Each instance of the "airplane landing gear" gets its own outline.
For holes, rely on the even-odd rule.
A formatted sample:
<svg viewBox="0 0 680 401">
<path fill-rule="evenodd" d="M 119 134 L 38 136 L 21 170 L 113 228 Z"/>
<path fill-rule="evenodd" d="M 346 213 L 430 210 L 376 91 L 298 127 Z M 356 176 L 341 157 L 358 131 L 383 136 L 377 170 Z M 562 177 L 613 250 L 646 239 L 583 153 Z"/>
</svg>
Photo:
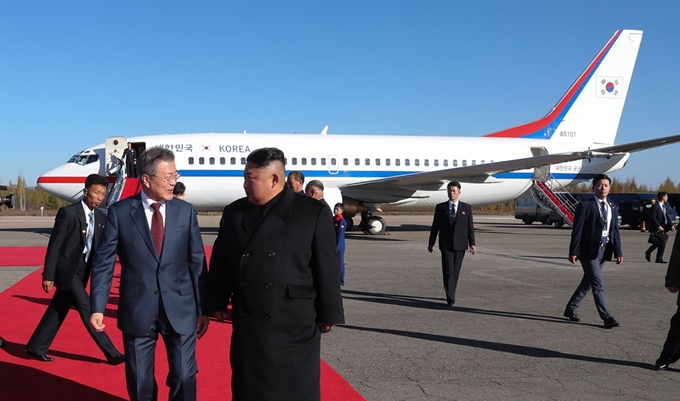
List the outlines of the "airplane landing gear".
<svg viewBox="0 0 680 401">
<path fill-rule="evenodd" d="M 362 213 L 362 220 L 360 224 L 361 229 L 367 234 L 374 235 L 383 235 L 386 230 L 386 223 L 382 217 L 378 216 L 371 215 L 370 213 Z"/>
</svg>

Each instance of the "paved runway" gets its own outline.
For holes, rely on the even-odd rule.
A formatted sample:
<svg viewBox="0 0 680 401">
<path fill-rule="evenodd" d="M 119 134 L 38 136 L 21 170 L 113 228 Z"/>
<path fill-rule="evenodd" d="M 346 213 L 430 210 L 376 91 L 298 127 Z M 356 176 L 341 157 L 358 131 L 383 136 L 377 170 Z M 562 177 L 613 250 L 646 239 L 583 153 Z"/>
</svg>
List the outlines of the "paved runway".
<svg viewBox="0 0 680 401">
<path fill-rule="evenodd" d="M 622 327 L 609 330 L 603 329 L 590 294 L 579 310 L 582 323 L 572 323 L 561 317 L 565 304 L 582 277 L 582 269 L 566 261 L 570 230 L 537 225 L 526 226 L 510 217 L 476 217 L 478 255 L 466 255 L 459 285 L 456 309 L 445 308 L 438 251 L 430 255 L 426 249 L 431 216 L 386 216 L 390 235 L 371 237 L 355 232 L 348 233 L 346 256 L 347 268 L 346 285 L 343 290 L 347 323 L 323 336 L 322 357 L 341 374 L 369 401 L 492 400 L 677 400 L 680 389 L 680 364 L 670 371 L 652 371 L 651 366 L 661 350 L 677 298 L 662 287 L 667 265 L 646 262 L 643 257 L 648 234 L 622 229 L 625 262 L 621 265 L 607 264 L 604 269 L 605 289 L 609 306 Z M 0 221 L 0 246 L 25 246 L 46 245 L 54 217 L 2 217 Z M 0 290 L 12 284 L 35 268 L 0 267 Z M 215 238 L 219 216 L 200 216 L 204 242 L 211 245 Z"/>
</svg>

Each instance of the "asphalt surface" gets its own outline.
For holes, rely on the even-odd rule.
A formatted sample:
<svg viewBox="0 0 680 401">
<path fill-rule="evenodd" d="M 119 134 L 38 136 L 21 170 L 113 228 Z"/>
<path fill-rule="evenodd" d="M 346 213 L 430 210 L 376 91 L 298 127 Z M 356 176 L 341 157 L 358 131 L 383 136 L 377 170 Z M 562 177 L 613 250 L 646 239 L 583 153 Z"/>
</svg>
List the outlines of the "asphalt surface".
<svg viewBox="0 0 680 401">
<path fill-rule="evenodd" d="M 465 256 L 454 309 L 445 307 L 438 250 L 431 254 L 426 251 L 431 216 L 387 216 L 389 235 L 373 237 L 354 231 L 348 233 L 345 259 L 347 263 L 346 285 L 343 289 L 346 324 L 337 326 L 322 337 L 322 357 L 369 401 L 492 400 L 677 400 L 680 389 L 680 364 L 667 371 L 652 371 L 652 365 L 659 354 L 672 316 L 676 309 L 676 297 L 663 287 L 667 264 L 646 263 L 643 254 L 648 234 L 622 229 L 624 264 L 607 263 L 603 269 L 607 303 L 622 327 L 603 329 L 590 294 L 577 312 L 583 320 L 579 323 L 569 322 L 561 316 L 566 303 L 582 277 L 581 267 L 566 261 L 570 230 L 537 225 L 526 226 L 510 217 L 476 217 L 476 230 L 478 254 Z M 0 217 L 0 246 L 23 246 L 46 245 L 54 217 Z M 37 268 L 3 267 L 0 271 L 0 290 L 6 288 Z M 212 245 L 216 236 L 219 216 L 200 216 L 204 242 Z"/>
</svg>

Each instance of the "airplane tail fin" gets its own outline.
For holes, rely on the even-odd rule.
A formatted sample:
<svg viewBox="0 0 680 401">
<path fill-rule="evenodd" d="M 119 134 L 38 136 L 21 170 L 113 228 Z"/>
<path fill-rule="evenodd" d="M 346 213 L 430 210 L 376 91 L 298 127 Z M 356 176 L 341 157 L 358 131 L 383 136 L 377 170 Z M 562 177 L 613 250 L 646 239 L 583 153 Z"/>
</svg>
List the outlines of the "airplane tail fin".
<svg viewBox="0 0 680 401">
<path fill-rule="evenodd" d="M 540 120 L 487 135 L 487 137 L 505 137 L 562 140 L 610 145 L 614 143 L 643 34 L 640 30 L 618 30 L 550 112 Z"/>
</svg>

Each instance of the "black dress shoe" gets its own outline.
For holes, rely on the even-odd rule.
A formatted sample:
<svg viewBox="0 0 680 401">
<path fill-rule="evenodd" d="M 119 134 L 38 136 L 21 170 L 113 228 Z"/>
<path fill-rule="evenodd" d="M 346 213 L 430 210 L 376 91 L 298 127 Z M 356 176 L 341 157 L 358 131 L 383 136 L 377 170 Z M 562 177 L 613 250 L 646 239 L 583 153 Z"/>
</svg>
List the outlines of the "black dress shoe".
<svg viewBox="0 0 680 401">
<path fill-rule="evenodd" d="M 447 307 L 452 307 L 454 306 L 454 302 L 447 302 Z"/>
<path fill-rule="evenodd" d="M 43 362 L 50 362 L 54 361 L 54 358 L 46 356 L 47 355 L 41 355 L 34 353 L 30 351 L 26 351 L 27 357 L 29 359 L 34 359 Z"/>
<path fill-rule="evenodd" d="M 604 327 L 610 329 L 608 328 L 619 327 L 620 325 L 620 324 L 615 318 L 611 317 L 610 317 L 604 320 Z"/>
<path fill-rule="evenodd" d="M 666 261 L 662 260 L 656 260 L 655 263 L 667 263 Z"/>
<path fill-rule="evenodd" d="M 651 253 L 645 252 L 645 258 L 647 262 L 651 262 Z"/>
<path fill-rule="evenodd" d="M 115 366 L 121 364 L 125 362 L 125 357 L 123 354 L 119 354 L 113 357 L 107 357 L 107 360 L 108 364 Z"/>
<path fill-rule="evenodd" d="M 655 363 L 653 370 L 657 370 L 655 371 L 662 370 L 667 370 L 669 366 L 669 364 L 667 363 L 657 363 L 659 362 Z"/>
<path fill-rule="evenodd" d="M 568 318 L 570 321 L 575 322 L 580 322 L 581 319 L 579 318 L 574 310 L 572 310 L 567 309 L 564 313 L 564 317 Z"/>
</svg>

